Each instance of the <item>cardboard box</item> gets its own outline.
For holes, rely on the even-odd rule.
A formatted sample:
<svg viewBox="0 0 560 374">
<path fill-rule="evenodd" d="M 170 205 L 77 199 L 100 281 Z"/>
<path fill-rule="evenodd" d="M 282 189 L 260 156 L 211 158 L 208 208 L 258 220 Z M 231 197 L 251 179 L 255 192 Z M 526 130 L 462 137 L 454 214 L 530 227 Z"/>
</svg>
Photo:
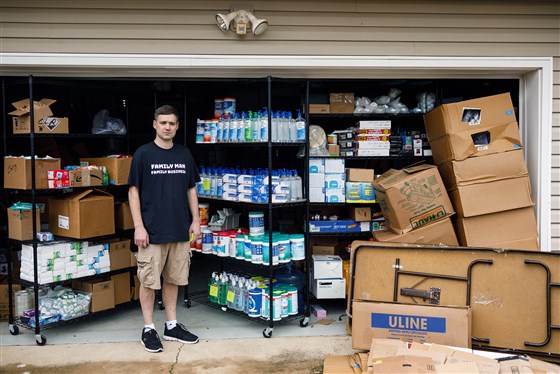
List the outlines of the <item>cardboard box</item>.
<svg viewBox="0 0 560 374">
<path fill-rule="evenodd" d="M 35 198 L 37 208 L 40 212 L 40 219 L 41 223 L 48 223 L 48 201 L 49 197 L 47 196 L 36 195 Z M 32 204 L 31 197 L 23 197 L 23 195 L 21 201 L 26 202 Z"/>
<path fill-rule="evenodd" d="M 355 221 L 361 222 L 362 221 L 371 221 L 372 219 L 371 207 L 367 206 L 363 206 L 365 207 L 348 207 L 348 211 L 349 217 Z"/>
<path fill-rule="evenodd" d="M 330 113 L 353 113 L 354 109 L 354 93 L 330 93 Z"/>
<path fill-rule="evenodd" d="M 336 255 L 337 253 L 337 246 L 335 245 L 313 245 L 312 248 L 312 255 Z"/>
<path fill-rule="evenodd" d="M 477 157 L 471 157 L 461 161 L 451 161 L 438 166 L 441 177 L 447 189 L 449 190 L 457 186 L 464 186 L 473 184 L 482 183 L 511 178 L 528 176 L 528 172 L 524 157 L 523 149 Z"/>
<path fill-rule="evenodd" d="M 353 355 L 326 355 L 323 366 L 323 374 L 361 374 L 362 370 L 358 366 L 356 369 L 356 362 Z"/>
<path fill-rule="evenodd" d="M 132 157 L 125 157 L 121 158 L 111 157 L 105 157 L 103 158 L 81 158 L 79 163 L 87 163 L 87 165 L 104 166 L 109 174 L 109 184 L 118 185 L 127 185 L 131 165 Z"/>
<path fill-rule="evenodd" d="M 309 104 L 309 110 L 310 114 L 326 114 L 330 113 L 330 105 L 328 104 Z"/>
<path fill-rule="evenodd" d="M 520 177 L 500 180 L 489 182 L 462 186 L 454 188 L 449 191 L 449 196 L 458 215 L 465 217 L 470 217 L 503 211 L 533 206 L 534 203 L 531 197 L 530 181 L 529 177 Z"/>
<path fill-rule="evenodd" d="M 86 280 L 82 281 L 76 280 L 72 281 L 72 288 L 76 290 L 87 292 L 91 294 L 90 312 L 95 312 L 115 308 L 114 288 L 114 284 L 113 280 L 93 279 L 95 280 Z"/>
<path fill-rule="evenodd" d="M 453 160 L 462 160 L 468 157 L 498 153 L 521 148 L 521 143 L 519 131 L 511 98 L 509 93 L 497 95 L 454 103 L 441 105 L 430 112 L 424 115 L 424 120 L 428 139 L 432 148 L 434 163 L 439 164 Z"/>
<path fill-rule="evenodd" d="M 330 156 L 339 156 L 340 154 L 340 146 L 338 145 L 332 144 L 328 144 L 327 146 L 328 152 Z"/>
<path fill-rule="evenodd" d="M 451 307 L 387 303 L 353 300 L 352 327 L 352 349 L 369 349 L 373 338 L 391 338 L 409 341 L 436 343 L 446 345 L 469 348 L 471 344 L 471 307 Z"/>
<path fill-rule="evenodd" d="M 31 158 L 19 157 L 11 157 L 9 156 L 4 158 L 4 188 L 9 189 L 16 189 L 31 190 L 32 186 L 31 171 Z M 35 185 L 36 189 L 44 189 L 48 188 L 48 179 L 47 170 L 61 169 L 61 163 L 59 158 L 35 158 Z"/>
<path fill-rule="evenodd" d="M 347 168 L 346 171 L 347 176 L 346 180 L 350 182 L 369 182 L 373 181 L 374 177 L 374 169 Z"/>
<path fill-rule="evenodd" d="M 91 190 L 91 189 L 49 199 L 49 227 L 51 232 L 55 235 L 80 239 L 114 234 L 114 201 L 113 196 L 106 192 L 99 190 Z"/>
<path fill-rule="evenodd" d="M 110 265 L 110 270 L 112 271 L 131 267 L 131 255 L 130 257 L 131 239 L 124 239 L 116 238 L 106 241 L 109 245 Z"/>
<path fill-rule="evenodd" d="M 7 208 L 8 220 L 8 238 L 24 241 L 25 240 L 30 240 L 34 239 L 33 234 L 33 224 L 32 222 L 33 218 L 31 209 L 24 210 Z M 40 211 L 37 207 L 36 212 L 36 232 L 40 232 Z"/>
<path fill-rule="evenodd" d="M 515 249 L 534 250 L 538 251 L 538 233 L 533 206 L 524 208 L 470 217 L 455 216 L 455 223 L 456 232 L 461 246 L 482 247 Z"/>
<path fill-rule="evenodd" d="M 8 284 L 0 284 L 0 321 L 8 321 L 9 317 L 9 303 L 8 288 Z M 17 291 L 21 290 L 21 286 L 17 284 L 12 284 L 12 299 L 14 302 L 12 305 L 12 312 L 14 312 L 15 305 L 14 294 Z"/>
<path fill-rule="evenodd" d="M 117 305 L 131 301 L 131 292 L 130 273 L 126 272 L 121 274 L 111 276 L 111 279 L 114 283 L 114 299 L 115 305 Z"/>
<path fill-rule="evenodd" d="M 341 158 L 326 158 L 324 161 L 324 172 L 327 173 L 341 173 L 341 174 L 345 173 L 345 159 Z"/>
<path fill-rule="evenodd" d="M 34 122 L 35 120 L 34 132 L 38 134 L 49 134 L 53 133 L 60 134 L 60 133 L 65 134 L 69 133 L 68 124 L 68 118 L 63 118 L 53 117 L 50 107 L 56 100 L 45 98 L 39 101 L 34 101 Z M 13 116 L 12 120 L 13 124 L 13 134 L 29 134 L 31 126 L 30 109 L 30 103 L 29 99 L 25 99 L 11 104 L 17 109 L 9 113 L 9 114 Z"/>
<path fill-rule="evenodd" d="M 435 221 L 448 217 L 453 214 L 454 210 L 444 185 L 439 174 L 437 167 L 433 165 L 419 165 L 399 170 L 391 169 L 372 182 L 376 197 L 385 218 L 387 226 L 397 234 L 401 234 Z"/>
<path fill-rule="evenodd" d="M 342 260 L 339 256 L 323 255 L 312 255 L 313 265 L 311 273 L 313 279 L 319 279 L 342 278 L 343 276 L 343 264 Z"/>
<path fill-rule="evenodd" d="M 98 169 L 75 169 L 68 172 L 69 176 L 70 186 L 73 187 L 99 186 L 102 186 L 103 174 L 102 170 Z"/>
<path fill-rule="evenodd" d="M 125 230 L 129 230 L 134 228 L 134 224 L 131 213 L 130 208 L 129 201 L 115 204 L 115 223 L 116 229 Z"/>
<path fill-rule="evenodd" d="M 314 279 L 310 280 L 312 294 L 318 299 L 343 299 L 347 296 L 345 295 L 346 287 L 346 282 L 344 278 L 339 279 Z"/>
<path fill-rule="evenodd" d="M 474 129 L 469 132 L 458 134 L 453 134 L 430 141 L 430 144 L 434 163 L 438 165 L 453 160 L 463 160 L 469 157 L 475 157 L 521 149 L 521 142 L 518 124 L 515 122 L 497 125 L 483 132 L 478 132 Z"/>
<path fill-rule="evenodd" d="M 455 233 L 453 225 L 450 218 L 446 218 L 426 225 L 400 235 L 395 233 L 390 230 L 372 231 L 373 235 L 377 241 L 382 242 L 407 243 L 436 244 L 437 245 L 458 246 L 459 245 L 457 237 Z"/>
<path fill-rule="evenodd" d="M 134 284 L 131 288 L 131 290 L 130 294 L 131 300 L 139 300 L 140 283 L 138 278 L 137 275 L 134 275 Z"/>
</svg>

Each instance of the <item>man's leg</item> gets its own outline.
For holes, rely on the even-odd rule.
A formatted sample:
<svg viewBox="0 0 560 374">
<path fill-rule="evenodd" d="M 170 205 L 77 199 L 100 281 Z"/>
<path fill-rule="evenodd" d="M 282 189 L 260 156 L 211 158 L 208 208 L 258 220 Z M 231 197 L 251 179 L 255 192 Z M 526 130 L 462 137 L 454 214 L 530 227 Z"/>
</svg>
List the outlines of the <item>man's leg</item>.
<svg viewBox="0 0 560 374">
<path fill-rule="evenodd" d="M 162 287 L 162 299 L 165 306 L 166 321 L 176 321 L 176 311 L 178 292 L 178 286 L 175 284 L 168 283 L 164 281 Z M 152 307 L 153 305 L 153 298 L 152 300 Z"/>
<path fill-rule="evenodd" d="M 155 291 L 152 289 L 142 286 L 141 285 L 139 295 L 142 312 L 143 317 L 145 325 L 149 325 L 153 324 L 153 313 L 155 297 Z"/>
</svg>

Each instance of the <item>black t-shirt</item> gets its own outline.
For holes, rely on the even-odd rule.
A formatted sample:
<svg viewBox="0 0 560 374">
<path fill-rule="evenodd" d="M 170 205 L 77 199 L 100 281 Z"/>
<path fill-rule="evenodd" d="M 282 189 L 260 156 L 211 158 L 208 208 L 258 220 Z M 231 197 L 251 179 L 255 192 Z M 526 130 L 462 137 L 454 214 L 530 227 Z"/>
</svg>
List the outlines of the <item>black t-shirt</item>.
<svg viewBox="0 0 560 374">
<path fill-rule="evenodd" d="M 175 143 L 171 149 L 164 149 L 151 142 L 138 148 L 132 160 L 128 183 L 132 186 L 136 186 L 139 190 L 142 218 L 151 243 L 157 244 L 188 241 L 191 218 L 187 196 L 188 189 L 195 187 L 200 178 L 194 159 L 191 153 L 185 146 Z"/>
</svg>

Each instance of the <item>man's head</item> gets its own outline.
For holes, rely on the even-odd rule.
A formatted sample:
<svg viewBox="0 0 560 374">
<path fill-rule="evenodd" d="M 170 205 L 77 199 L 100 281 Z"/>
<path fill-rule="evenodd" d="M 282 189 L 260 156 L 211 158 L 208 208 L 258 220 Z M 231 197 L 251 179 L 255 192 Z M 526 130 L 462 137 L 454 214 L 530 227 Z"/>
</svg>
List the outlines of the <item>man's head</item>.
<svg viewBox="0 0 560 374">
<path fill-rule="evenodd" d="M 178 129 L 179 125 L 178 118 L 178 114 L 177 110 L 173 107 L 169 105 L 164 105 L 156 109 L 154 116 L 153 126 L 156 131 L 156 137 L 165 142 L 171 142 L 175 135 Z"/>
</svg>

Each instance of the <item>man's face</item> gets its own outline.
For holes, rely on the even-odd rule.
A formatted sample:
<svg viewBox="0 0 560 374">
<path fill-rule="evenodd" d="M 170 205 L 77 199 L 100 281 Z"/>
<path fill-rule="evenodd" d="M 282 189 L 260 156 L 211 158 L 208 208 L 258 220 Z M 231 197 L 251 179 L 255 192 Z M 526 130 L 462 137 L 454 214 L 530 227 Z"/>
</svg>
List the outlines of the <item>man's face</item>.
<svg viewBox="0 0 560 374">
<path fill-rule="evenodd" d="M 179 125 L 176 116 L 172 114 L 168 115 L 159 115 L 157 119 L 153 121 L 153 127 L 155 128 L 157 137 L 164 141 L 168 141 L 173 139 L 176 134 Z"/>
</svg>

